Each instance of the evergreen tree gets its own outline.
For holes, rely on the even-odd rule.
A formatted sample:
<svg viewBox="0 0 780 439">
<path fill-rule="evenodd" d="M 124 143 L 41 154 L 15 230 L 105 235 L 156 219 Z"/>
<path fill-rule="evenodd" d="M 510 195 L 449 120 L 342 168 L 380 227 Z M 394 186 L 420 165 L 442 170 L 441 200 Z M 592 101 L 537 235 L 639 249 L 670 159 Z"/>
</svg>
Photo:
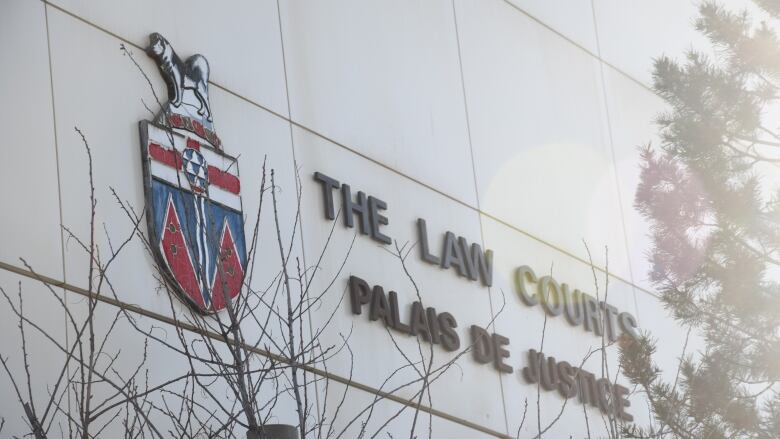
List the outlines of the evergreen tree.
<svg viewBox="0 0 780 439">
<path fill-rule="evenodd" d="M 636 206 L 652 225 L 651 279 L 664 304 L 677 320 L 703 338 L 704 348 L 681 361 L 676 381 L 664 381 L 652 360 L 656 342 L 647 334 L 637 342 L 623 344 L 620 361 L 625 375 L 647 393 L 657 423 L 646 431 L 624 426 L 625 437 L 718 438 L 780 438 L 780 216 L 780 123 L 780 40 L 775 29 L 780 22 L 780 0 L 754 0 L 760 11 L 760 19 L 746 12 L 734 13 L 711 1 L 701 5 L 696 27 L 713 45 L 712 55 L 690 50 L 682 63 L 663 56 L 655 61 L 654 90 L 668 103 L 670 110 L 658 118 L 660 144 L 643 149 L 641 179 L 636 195 Z"/>
</svg>

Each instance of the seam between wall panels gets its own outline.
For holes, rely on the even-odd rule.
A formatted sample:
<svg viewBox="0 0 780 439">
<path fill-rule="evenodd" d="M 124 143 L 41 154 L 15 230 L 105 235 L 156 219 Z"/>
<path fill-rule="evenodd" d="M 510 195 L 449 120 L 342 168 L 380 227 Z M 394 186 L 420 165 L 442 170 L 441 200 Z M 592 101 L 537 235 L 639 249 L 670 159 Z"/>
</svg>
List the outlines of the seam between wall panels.
<svg viewBox="0 0 780 439">
<path fill-rule="evenodd" d="M 57 173 L 58 203 L 59 221 L 60 225 L 63 224 L 62 194 L 61 181 L 61 175 L 59 155 L 59 146 L 57 128 L 55 101 L 55 91 L 53 75 L 53 68 L 51 56 L 51 41 L 49 29 L 48 8 L 44 3 L 43 8 L 46 29 L 47 51 L 47 55 L 49 71 L 52 117 L 52 125 L 54 141 L 55 158 Z M 63 279 L 67 282 L 65 263 L 64 236 L 65 232 L 60 226 L 62 273 Z"/>
<path fill-rule="evenodd" d="M 600 49 L 598 49 L 598 41 L 597 44 L 597 49 L 600 53 L 594 53 L 585 47 L 560 32 L 550 25 L 533 15 L 514 3 L 510 0 L 500 0 L 520 13 L 526 16 L 546 29 L 592 57 L 596 58 L 634 83 L 644 89 L 654 94 L 656 94 L 650 87 L 638 79 L 608 61 L 601 58 Z M 596 13 L 591 0 L 592 10 Z M 598 40 L 598 33 L 595 34 Z"/>
<path fill-rule="evenodd" d="M 623 238 L 629 271 L 630 284 L 632 288 L 635 316 L 640 319 L 636 293 L 634 271 L 629 244 L 625 212 L 622 197 L 623 193 L 620 182 L 618 171 L 617 161 L 615 149 L 612 119 L 608 97 L 607 87 L 604 70 L 604 62 L 600 59 L 601 52 L 600 39 L 594 0 L 591 0 L 592 19 L 594 26 L 596 42 L 596 46 L 599 57 L 599 73 L 607 123 L 609 144 L 611 155 L 615 182 L 617 193 L 617 198 L 620 215 L 620 219 L 623 229 Z"/>
<path fill-rule="evenodd" d="M 284 48 L 284 35 L 282 29 L 280 5 L 277 0 L 277 10 L 284 71 L 287 115 L 280 114 L 218 84 L 211 83 L 226 92 L 282 119 L 289 123 L 290 139 L 296 176 L 296 187 L 300 184 L 297 177 L 297 163 L 293 132 L 293 125 L 313 134 L 364 158 L 462 205 L 477 210 L 483 247 L 485 246 L 483 221 L 482 214 L 516 231 L 555 249 L 586 264 L 589 262 L 577 257 L 500 219 L 481 211 L 470 125 L 460 42 L 455 4 L 453 0 L 453 14 L 457 43 L 462 89 L 466 114 L 466 121 L 474 181 L 476 201 L 476 208 L 433 187 L 373 159 L 347 146 L 325 136 L 312 129 L 292 120 L 287 70 Z M 604 70 L 604 64 L 630 79 L 642 87 L 652 92 L 643 84 L 601 58 L 598 32 L 596 32 L 597 49 L 599 53 L 595 55 L 521 9 L 505 0 L 503 0 L 517 10 L 528 16 L 546 28 L 597 59 L 599 64 L 604 104 L 606 108 L 610 147 L 617 180 L 617 174 L 612 127 L 609 105 L 607 98 Z M 54 128 L 55 153 L 57 157 L 57 173 L 60 219 L 62 224 L 62 203 L 60 179 L 60 168 L 56 124 L 56 110 L 54 106 L 54 90 L 50 40 L 48 24 L 48 2 L 43 1 L 46 21 L 48 55 Z M 142 50 L 142 48 L 107 30 L 85 20 L 55 5 L 50 6 L 135 47 Z M 636 309 L 636 289 L 640 289 L 654 296 L 651 292 L 642 289 L 634 284 L 633 272 L 629 257 L 629 266 L 630 284 L 633 288 Z M 64 244 L 64 235 L 61 230 L 61 247 L 63 270 L 63 279 L 67 282 L 65 275 Z M 624 228 L 624 240 L 627 240 L 622 200 L 619 196 L 621 220 Z M 505 423 L 508 432 L 506 405 L 504 398 L 503 383 L 500 379 Z M 303 227 L 300 223 L 301 247 L 304 263 L 306 263 L 305 247 L 303 239 Z M 494 311 L 491 292 L 490 297 L 491 315 Z M 593 10 L 594 26 L 596 23 L 595 10 Z M 613 274 L 609 274 L 617 279 L 624 280 Z M 310 331 L 311 331 L 311 316 L 309 315 Z M 618 193 L 620 193 L 620 186 L 618 181 Z"/>
<path fill-rule="evenodd" d="M 592 17 L 594 26 L 596 42 L 596 46 L 598 53 L 599 71 L 605 109 L 606 113 L 610 148 L 615 176 L 615 180 L 618 196 L 618 202 L 621 222 L 623 226 L 623 236 L 631 282 L 635 316 L 641 323 L 642 319 L 639 310 L 635 284 L 634 273 L 630 250 L 622 196 L 622 192 L 618 172 L 614 143 L 613 128 L 611 118 L 611 114 L 606 85 L 606 81 L 604 71 L 604 63 L 601 57 L 600 35 L 598 29 L 598 22 L 595 9 L 596 8 L 594 0 L 591 0 Z M 646 401 L 646 407 L 649 419 L 654 419 L 650 404 Z"/>
<path fill-rule="evenodd" d="M 296 190 L 298 227 L 300 239 L 300 248 L 304 265 L 304 277 L 306 280 L 306 300 L 308 300 L 309 282 L 308 278 L 306 274 L 308 266 L 306 255 L 306 251 L 304 234 L 303 219 L 300 213 L 301 200 L 303 195 L 302 183 L 299 177 L 294 135 L 293 130 L 291 110 L 288 74 L 286 62 L 286 55 L 284 41 L 284 34 L 282 26 L 281 6 L 279 0 L 276 0 L 280 44 L 284 77 L 286 103 L 287 107 L 287 124 L 289 128 L 290 147 L 293 159 L 293 170 L 295 181 Z M 317 421 L 321 426 L 323 421 L 322 416 L 324 415 L 321 411 L 320 391 L 319 380 L 315 380 L 313 384 L 315 388 L 315 401 L 317 408 Z M 308 329 L 310 340 L 314 340 L 314 333 L 311 312 L 311 308 L 307 306 L 307 311 Z"/>
<path fill-rule="evenodd" d="M 477 214 L 480 231 L 480 238 L 483 249 L 487 249 L 485 238 L 481 209 L 480 198 L 472 138 L 467 94 L 466 93 L 465 76 L 463 67 L 462 52 L 458 22 L 457 10 L 455 0 L 452 0 L 453 19 L 457 48 L 459 72 L 462 91 L 468 142 L 471 161 L 472 174 L 474 186 L 475 198 L 477 205 Z M 504 378 L 500 372 L 497 375 L 499 382 L 505 430 L 507 435 L 509 435 L 509 429 L 504 384 Z M 488 294 L 491 317 L 491 325 L 494 329 L 496 325 L 496 316 L 493 301 L 493 288 L 488 286 Z"/>
<path fill-rule="evenodd" d="M 62 274 L 63 280 L 67 282 L 65 255 L 65 232 L 62 226 L 64 223 L 62 203 L 62 195 L 61 176 L 59 148 L 56 113 L 55 98 L 55 92 L 51 51 L 51 40 L 49 27 L 48 8 L 48 3 L 42 3 L 46 30 L 47 56 L 49 71 L 51 102 L 53 139 L 54 143 L 57 184 L 58 210 L 60 228 L 59 232 L 60 236 L 60 251 Z M 64 332 L 66 343 L 70 344 L 70 327 L 68 324 L 67 313 L 63 313 L 63 318 Z M 63 300 L 67 305 L 68 295 L 67 290 L 63 288 Z M 71 398 L 67 397 L 67 405 L 70 410 L 71 404 Z"/>
<path fill-rule="evenodd" d="M 532 14 L 508 0 L 497 0 L 505 3 L 513 9 L 529 18 L 546 29 L 592 57 L 599 58 L 602 62 L 640 87 L 654 94 L 657 94 L 649 86 L 625 71 L 613 64 L 605 60 L 601 59 L 599 54 L 595 54 L 583 46 Z M 49 0 L 38 0 L 89 24 L 106 32 L 136 47 L 132 42 L 126 40 L 118 35 L 87 20 L 55 4 L 51 4 Z"/>
<path fill-rule="evenodd" d="M 601 273 L 607 273 L 605 269 L 590 262 L 553 243 L 549 242 L 489 213 L 481 211 L 476 207 L 398 170 L 338 141 L 327 136 L 301 123 L 291 119 L 284 115 L 235 92 L 216 82 L 210 81 L 209 84 L 255 107 L 263 110 L 319 138 L 327 141 L 369 161 L 377 165 L 457 203 L 476 211 L 485 216 L 529 238 L 572 258 L 588 266 L 592 266 Z M 136 44 L 108 30 L 70 12 L 56 5 L 49 3 L 44 0 L 38 0 L 44 2 L 51 7 L 68 15 L 117 39 L 136 49 L 143 51 L 144 49 Z M 630 281 L 613 273 L 608 273 L 611 277 L 630 285 L 643 292 L 657 298 L 656 294 L 645 288 L 634 284 Z"/>
<path fill-rule="evenodd" d="M 175 326 L 184 330 L 217 340 L 222 340 L 222 336 L 217 333 L 203 330 L 194 325 L 173 318 L 114 298 L 92 293 L 86 289 L 10 264 L 0 261 L 0 269 L 9 272 L 20 275 L 56 288 L 60 288 L 81 296 L 91 298 L 98 302 L 113 306 L 135 314 Z M 372 387 L 342 376 L 304 364 L 298 364 L 299 369 L 359 390 L 375 395 L 381 400 L 388 400 L 420 411 L 500 439 L 513 439 L 505 434 L 439 410 L 406 399 L 385 391 Z M 290 364 L 290 360 L 284 357 L 254 346 L 245 345 L 247 350 L 282 363 Z"/>
<path fill-rule="evenodd" d="M 58 205 L 59 221 L 59 225 L 63 224 L 62 195 L 60 161 L 59 158 L 59 146 L 57 128 L 56 111 L 55 104 L 53 70 L 51 56 L 51 44 L 48 19 L 48 9 L 45 3 L 43 6 L 46 29 L 47 49 L 47 54 L 49 71 L 52 117 L 52 125 L 54 141 L 55 158 L 56 168 Z M 65 249 L 64 239 L 65 232 L 60 225 L 61 262 L 63 279 L 67 281 L 65 262 Z"/>
</svg>

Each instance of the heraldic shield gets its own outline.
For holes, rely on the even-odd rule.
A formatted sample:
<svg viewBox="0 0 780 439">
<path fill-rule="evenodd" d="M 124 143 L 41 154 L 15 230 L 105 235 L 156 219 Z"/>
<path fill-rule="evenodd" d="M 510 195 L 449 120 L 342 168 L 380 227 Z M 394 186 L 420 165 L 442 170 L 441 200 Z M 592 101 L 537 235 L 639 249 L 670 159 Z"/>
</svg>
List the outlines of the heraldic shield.
<svg viewBox="0 0 780 439">
<path fill-rule="evenodd" d="M 221 310 L 241 292 L 247 261 L 246 246 L 237 159 L 223 152 L 221 141 L 214 130 L 208 96 L 208 63 L 202 55 L 194 55 L 183 62 L 160 34 L 152 34 L 147 52 L 157 63 L 168 87 L 169 100 L 153 121 L 139 122 L 149 238 L 156 260 L 167 281 L 179 296 L 200 312 L 209 313 Z"/>
</svg>

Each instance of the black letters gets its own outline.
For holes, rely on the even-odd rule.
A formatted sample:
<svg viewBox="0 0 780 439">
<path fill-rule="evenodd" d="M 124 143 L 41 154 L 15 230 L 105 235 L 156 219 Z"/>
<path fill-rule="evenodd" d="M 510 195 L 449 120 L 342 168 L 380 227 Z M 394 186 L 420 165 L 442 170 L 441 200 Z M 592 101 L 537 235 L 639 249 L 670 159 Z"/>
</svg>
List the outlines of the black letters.
<svg viewBox="0 0 780 439">
<path fill-rule="evenodd" d="M 486 330 L 476 325 L 471 325 L 472 346 L 472 352 L 474 360 L 480 364 L 485 364 L 493 361 L 492 342 L 490 335 Z"/>
<path fill-rule="evenodd" d="M 432 344 L 440 344 L 448 353 L 460 349 L 460 337 L 455 330 L 459 326 L 454 316 L 447 312 L 438 313 L 434 307 L 424 308 L 419 300 L 412 303 L 408 319 L 409 324 L 403 323 L 400 314 L 398 295 L 394 290 L 386 294 L 381 286 L 377 285 L 370 287 L 367 282 L 356 276 L 351 276 L 349 280 L 349 286 L 351 309 L 354 314 L 361 315 L 363 305 L 369 305 L 369 311 L 368 316 L 370 321 L 382 320 L 385 326 L 401 333 L 414 336 Z M 508 340 L 500 336 L 493 337 L 484 330 L 485 338 L 483 348 L 488 356 L 488 362 L 497 361 L 497 366 L 510 367 L 503 364 L 500 360 L 509 356 L 509 352 L 499 347 L 508 344 Z M 494 356 L 497 351 L 501 356 L 496 360 Z"/>
<path fill-rule="evenodd" d="M 350 298 L 351 298 L 352 310 L 353 314 L 360 315 L 362 311 L 362 305 L 369 303 L 371 296 L 371 291 L 369 285 L 362 279 L 352 275 L 349 280 Z"/>
<path fill-rule="evenodd" d="M 632 339 L 636 340 L 638 339 L 638 335 L 636 331 L 637 324 L 634 316 L 627 312 L 623 312 L 619 314 L 619 320 L 620 326 L 624 334 L 628 334 Z"/>
<path fill-rule="evenodd" d="M 316 171 L 313 178 L 322 184 L 324 203 L 324 210 L 326 218 L 330 220 L 335 219 L 335 213 L 333 196 L 332 191 L 340 186 L 338 181 Z"/>
<path fill-rule="evenodd" d="M 441 331 L 441 342 L 444 349 L 450 352 L 455 351 L 460 348 L 460 341 L 458 333 L 453 329 L 457 327 L 457 323 L 454 317 L 449 312 L 443 312 L 438 315 L 438 320 Z"/>
<path fill-rule="evenodd" d="M 347 184 L 342 184 L 342 196 L 344 219 L 344 225 L 349 228 L 354 228 L 354 221 L 353 214 L 356 214 L 360 216 L 360 225 L 359 229 L 362 234 L 368 234 L 370 230 L 370 223 L 367 199 L 365 193 L 361 191 L 358 191 L 356 201 L 352 202 L 351 187 Z"/>
<path fill-rule="evenodd" d="M 617 308 L 604 302 L 601 302 L 601 306 L 604 313 L 605 313 L 604 318 L 606 325 L 607 333 L 609 337 L 609 340 L 613 342 L 617 340 L 618 336 L 617 331 L 617 323 L 616 319 L 617 313 Z"/>
<path fill-rule="evenodd" d="M 443 256 L 441 264 L 442 268 L 449 268 L 450 266 L 454 266 L 460 276 L 466 276 L 466 270 L 464 264 L 464 257 L 462 253 L 461 248 L 458 244 L 455 235 L 451 232 L 446 232 L 443 248 Z"/>
<path fill-rule="evenodd" d="M 492 337 L 494 356 L 494 366 L 499 372 L 508 373 L 513 373 L 513 368 L 503 362 L 503 358 L 508 358 L 511 354 L 501 346 L 509 345 L 509 340 L 507 337 L 494 333 Z"/>
<path fill-rule="evenodd" d="M 564 309 L 564 314 L 567 320 L 571 325 L 576 326 L 583 324 L 583 314 L 581 296 L 581 292 L 575 289 L 574 291 L 570 293 L 569 286 L 564 282 L 561 286 Z"/>
<path fill-rule="evenodd" d="M 601 320 L 599 303 L 594 298 L 587 294 L 583 293 L 581 295 L 584 314 L 584 326 L 587 331 L 591 331 L 600 336 L 603 334 Z"/>
<path fill-rule="evenodd" d="M 509 357 L 510 353 L 502 347 L 509 344 L 509 339 L 504 336 L 495 333 L 491 334 L 484 329 L 476 325 L 471 325 L 472 347 L 472 353 L 475 360 L 480 364 L 486 364 L 492 362 L 497 371 L 505 373 L 511 373 L 514 369 L 503 361 Z"/>
<path fill-rule="evenodd" d="M 616 383 L 613 387 L 613 397 L 615 413 L 619 418 L 625 421 L 630 422 L 634 420 L 633 416 L 624 410 L 631 405 L 626 396 L 629 392 L 628 389 Z"/>
<path fill-rule="evenodd" d="M 537 305 L 539 302 L 538 298 L 536 294 L 529 295 L 528 292 L 525 281 L 527 280 L 534 283 L 537 282 L 537 278 L 533 270 L 527 266 L 521 266 L 516 269 L 515 274 L 515 280 L 517 292 L 524 303 L 529 306 Z"/>
<path fill-rule="evenodd" d="M 532 349 L 528 350 L 528 366 L 524 367 L 522 373 L 525 380 L 529 383 L 538 383 L 540 379 L 540 375 L 539 371 L 541 364 L 544 360 L 543 354 L 539 353 Z"/>
<path fill-rule="evenodd" d="M 605 415 L 610 413 L 611 386 L 609 380 L 605 378 L 600 378 L 596 382 L 598 405 L 600 409 Z"/>
<path fill-rule="evenodd" d="M 381 286 L 376 285 L 373 289 L 373 293 L 371 299 L 369 318 L 372 322 L 381 318 L 387 327 L 393 327 L 392 317 L 386 296 Z"/>
<path fill-rule="evenodd" d="M 393 328 L 400 332 L 407 334 L 411 334 L 411 328 L 407 325 L 403 323 L 400 318 L 400 314 L 398 300 L 396 291 L 390 291 L 388 295 L 389 297 L 389 303 L 392 315 L 393 324 Z"/>
<path fill-rule="evenodd" d="M 467 274 L 469 279 L 474 280 L 480 278 L 484 286 L 492 286 L 492 251 L 488 250 L 483 253 L 481 246 L 475 242 L 470 246 L 464 237 L 459 237 L 458 240 L 464 259 Z"/>
<path fill-rule="evenodd" d="M 428 240 L 427 227 L 426 222 L 423 218 L 418 218 L 417 222 L 421 256 L 423 260 L 432 264 L 440 265 L 440 258 L 430 253 L 429 249 L 430 249 Z"/>
<path fill-rule="evenodd" d="M 371 237 L 375 240 L 384 244 L 391 244 L 391 239 L 379 231 L 380 225 L 386 225 L 390 223 L 387 217 L 379 213 L 379 210 L 384 210 L 388 207 L 384 201 L 369 195 L 369 205 L 371 225 Z"/>
<path fill-rule="evenodd" d="M 543 276 L 539 278 L 529 266 L 520 266 L 515 269 L 514 280 L 517 293 L 522 302 L 528 306 L 541 305 L 545 313 L 553 317 L 564 315 L 569 324 L 576 326 L 582 325 L 585 330 L 593 333 L 598 336 L 606 334 L 611 342 L 617 341 L 619 337 L 618 326 L 623 333 L 635 339 L 638 337 L 636 319 L 629 313 L 620 311 L 615 307 L 603 301 L 598 301 L 591 296 L 577 289 L 572 290 L 568 284 L 564 283 L 560 284 L 551 276 Z"/>
<path fill-rule="evenodd" d="M 437 316 L 436 309 L 432 307 L 428 307 L 426 311 L 427 317 L 427 321 L 431 337 L 431 342 L 435 344 L 440 343 L 441 333 L 440 325 Z"/>
<path fill-rule="evenodd" d="M 578 383 L 580 394 L 580 401 L 584 404 L 589 404 L 595 407 L 598 407 L 598 394 L 596 384 L 595 375 L 579 368 L 579 383 Z"/>
<path fill-rule="evenodd" d="M 570 398 L 577 395 L 577 387 L 573 376 L 574 370 L 568 362 L 562 361 L 557 364 L 557 369 L 559 381 L 558 384 L 558 390 L 561 395 L 566 398 Z"/>
<path fill-rule="evenodd" d="M 554 317 L 560 315 L 562 312 L 562 307 L 563 303 L 561 297 L 560 285 L 550 276 L 545 276 L 540 278 L 538 284 L 538 294 L 543 308 L 549 315 Z"/>
<path fill-rule="evenodd" d="M 410 325 L 412 334 L 414 335 L 421 336 L 426 341 L 431 341 L 431 337 L 426 316 L 426 313 L 419 301 L 415 301 L 412 305 L 412 309 Z"/>
<path fill-rule="evenodd" d="M 354 215 L 359 216 L 359 230 L 361 234 L 368 235 L 373 239 L 384 244 L 388 244 L 392 242 L 391 238 L 380 231 L 380 226 L 389 224 L 388 218 L 379 212 L 387 209 L 387 203 L 382 200 L 372 196 L 367 196 L 363 191 L 358 191 L 354 202 L 350 185 L 341 183 L 342 208 L 344 219 L 344 223 L 347 228 L 354 228 Z M 333 190 L 339 188 L 340 182 L 319 172 L 314 172 L 314 179 L 321 184 L 323 196 L 325 217 L 330 220 L 334 220 L 336 216 Z"/>
</svg>

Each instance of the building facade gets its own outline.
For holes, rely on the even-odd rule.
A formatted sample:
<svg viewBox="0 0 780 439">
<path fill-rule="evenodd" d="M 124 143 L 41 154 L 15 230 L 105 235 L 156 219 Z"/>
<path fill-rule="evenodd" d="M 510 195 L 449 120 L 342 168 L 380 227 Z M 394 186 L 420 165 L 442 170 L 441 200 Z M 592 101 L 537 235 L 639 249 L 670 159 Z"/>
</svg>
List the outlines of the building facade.
<svg viewBox="0 0 780 439">
<path fill-rule="evenodd" d="M 240 178 L 239 211 L 248 258 L 239 262 L 245 284 L 239 295 L 256 294 L 259 320 L 245 329 L 250 338 L 268 337 L 255 355 L 273 359 L 290 340 L 282 324 L 287 299 L 269 304 L 270 297 L 286 297 L 282 267 L 303 291 L 293 294 L 293 308 L 301 311 L 300 335 L 319 350 L 307 368 L 312 419 L 345 438 L 382 433 L 452 438 L 525 437 L 607 437 L 611 421 L 650 424 L 647 400 L 618 373 L 618 340 L 644 330 L 659 340 L 656 360 L 672 381 L 688 340 L 655 296 L 647 276 L 648 226 L 632 207 L 639 174 L 639 147 L 657 138 L 653 119 L 665 106 L 650 88 L 652 56 L 676 55 L 701 41 L 692 28 L 695 5 L 682 2 L 476 0 L 155 2 L 151 1 L 4 0 L 0 5 L 0 40 L 3 152 L 0 167 L 2 214 L 0 284 L 13 304 L 23 298 L 25 314 L 64 347 L 76 337 L 69 319 L 89 315 L 88 292 L 102 288 L 95 318 L 104 333 L 111 326 L 107 352 L 122 352 L 115 367 L 132 372 L 142 357 L 152 386 L 189 371 L 186 357 L 138 331 L 120 311 L 123 307 L 160 340 L 176 340 L 171 318 L 198 319 L 165 276 L 165 261 L 147 246 L 160 246 L 147 223 L 132 219 L 160 213 L 149 207 L 139 121 L 153 120 L 170 97 L 163 71 L 146 52 L 152 32 L 160 32 L 183 60 L 200 53 L 208 60 L 208 101 L 223 152 L 236 160 L 221 171 Z M 39 406 L 53 387 L 64 358 L 53 342 L 26 323 L 33 398 Z M 7 301 L 2 304 L 0 352 L 21 384 L 25 378 L 19 323 Z M 270 382 L 257 393 L 275 403 L 260 410 L 270 423 L 298 424 L 291 382 Z M 8 377 L 2 374 L 4 435 L 25 434 L 24 413 Z M 111 284 L 96 285 L 100 274 L 89 270 L 91 236 L 99 259 Z M 214 391 L 232 400 L 223 382 L 215 381 Z M 68 424 L 60 415 L 51 431 Z M 180 91 L 193 99 L 193 87 Z M 90 207 L 92 185 L 97 203 Z"/>
</svg>

